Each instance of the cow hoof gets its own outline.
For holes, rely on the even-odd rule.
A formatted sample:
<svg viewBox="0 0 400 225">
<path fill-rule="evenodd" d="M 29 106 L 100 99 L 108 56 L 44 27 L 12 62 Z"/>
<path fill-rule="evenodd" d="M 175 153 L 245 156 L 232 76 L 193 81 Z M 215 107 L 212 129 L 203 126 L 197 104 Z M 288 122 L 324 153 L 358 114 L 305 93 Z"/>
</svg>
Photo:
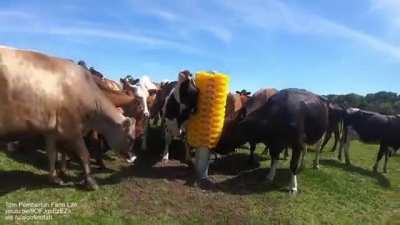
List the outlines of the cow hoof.
<svg viewBox="0 0 400 225">
<path fill-rule="evenodd" d="M 374 173 L 378 173 L 378 171 L 377 167 L 374 166 L 372 169 L 372 170 Z"/>
<path fill-rule="evenodd" d="M 97 183 L 94 179 L 95 178 L 89 177 L 85 178 L 79 183 L 89 190 L 93 191 L 98 189 L 99 187 Z"/>
<path fill-rule="evenodd" d="M 313 169 L 319 170 L 320 169 L 320 165 L 319 164 L 315 164 L 314 162 L 313 167 Z"/>
<path fill-rule="evenodd" d="M 249 159 L 247 163 L 249 167 L 250 166 L 259 166 L 260 165 L 259 162 L 258 162 L 254 159 Z"/>
<path fill-rule="evenodd" d="M 63 179 L 67 178 L 69 175 L 67 171 L 68 170 L 60 170 L 58 173 L 59 177 L 61 177 Z"/>
<path fill-rule="evenodd" d="M 215 183 L 208 179 L 209 178 L 204 178 L 202 179 L 201 179 L 196 182 L 198 187 L 203 190 L 215 190 L 216 188 L 216 187 Z"/>
<path fill-rule="evenodd" d="M 59 185 L 60 186 L 64 186 L 65 184 L 63 180 L 58 177 L 54 176 L 50 176 L 49 179 L 51 184 Z"/>
<path fill-rule="evenodd" d="M 265 184 L 268 185 L 273 184 L 273 178 L 271 178 L 267 176 L 264 181 Z"/>
<path fill-rule="evenodd" d="M 289 189 L 289 194 L 293 196 L 297 195 L 298 191 L 299 190 L 295 189 L 291 188 L 293 189 Z"/>
<path fill-rule="evenodd" d="M 184 162 L 188 167 L 193 168 L 194 166 L 194 164 L 192 160 L 185 160 Z"/>
<path fill-rule="evenodd" d="M 386 174 L 387 172 L 386 168 L 385 170 L 384 168 L 383 173 Z"/>
<path fill-rule="evenodd" d="M 169 158 L 168 156 L 164 156 L 162 159 L 163 162 L 168 162 Z"/>
<path fill-rule="evenodd" d="M 127 163 L 132 164 L 135 162 L 137 157 L 135 156 L 130 157 L 132 158 L 126 159 L 126 161 Z"/>
<path fill-rule="evenodd" d="M 107 170 L 107 167 L 103 165 L 99 165 L 99 167 L 97 168 L 99 171 L 103 171 Z"/>
</svg>

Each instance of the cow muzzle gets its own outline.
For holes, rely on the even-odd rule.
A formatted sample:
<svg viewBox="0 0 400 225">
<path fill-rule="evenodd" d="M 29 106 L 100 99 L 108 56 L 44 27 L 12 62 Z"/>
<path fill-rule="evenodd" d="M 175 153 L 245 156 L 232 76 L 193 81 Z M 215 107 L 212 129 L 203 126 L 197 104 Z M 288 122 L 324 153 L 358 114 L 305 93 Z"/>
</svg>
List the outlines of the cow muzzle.
<svg viewBox="0 0 400 225">
<path fill-rule="evenodd" d="M 148 112 L 144 112 L 144 114 L 143 114 L 146 119 L 148 119 L 150 117 L 150 113 L 147 111 Z"/>
</svg>

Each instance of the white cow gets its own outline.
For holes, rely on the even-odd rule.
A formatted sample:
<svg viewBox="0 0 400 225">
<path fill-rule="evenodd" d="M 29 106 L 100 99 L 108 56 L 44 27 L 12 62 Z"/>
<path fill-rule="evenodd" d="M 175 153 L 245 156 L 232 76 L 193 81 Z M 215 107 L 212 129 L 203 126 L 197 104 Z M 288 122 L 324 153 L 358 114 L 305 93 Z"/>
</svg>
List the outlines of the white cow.
<svg viewBox="0 0 400 225">
<path fill-rule="evenodd" d="M 159 89 L 151 80 L 149 76 L 144 75 L 139 79 L 134 79 L 128 75 L 125 79 L 120 79 L 124 86 L 124 88 L 128 88 L 125 85 L 128 85 L 130 89 L 134 92 L 137 97 L 140 98 L 141 104 L 143 108 L 143 114 L 145 118 L 144 125 L 144 131 L 141 148 L 144 149 L 142 150 L 147 149 L 147 137 L 148 129 L 150 114 L 148 103 L 148 101 L 149 97 L 153 94 Z"/>
</svg>

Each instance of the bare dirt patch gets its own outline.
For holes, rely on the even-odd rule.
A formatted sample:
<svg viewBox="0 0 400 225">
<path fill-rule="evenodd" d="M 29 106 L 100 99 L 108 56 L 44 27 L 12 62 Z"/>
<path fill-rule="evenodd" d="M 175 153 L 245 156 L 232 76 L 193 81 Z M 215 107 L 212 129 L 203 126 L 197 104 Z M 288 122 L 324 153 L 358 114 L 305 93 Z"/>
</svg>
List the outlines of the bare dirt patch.
<svg viewBox="0 0 400 225">
<path fill-rule="evenodd" d="M 250 202 L 244 197 L 237 195 L 233 195 L 218 191 L 214 192 L 210 191 L 204 191 L 189 184 L 191 169 L 177 161 L 170 161 L 165 164 L 158 163 L 148 172 L 152 174 L 152 177 L 142 177 L 131 179 L 125 183 L 126 197 L 123 208 L 126 208 L 126 215 L 132 216 L 136 215 L 156 218 L 165 216 L 175 218 L 179 218 L 183 221 L 191 220 L 195 217 L 202 218 L 207 224 L 214 223 L 221 220 L 231 224 L 243 224 L 247 218 L 250 208 Z"/>
</svg>

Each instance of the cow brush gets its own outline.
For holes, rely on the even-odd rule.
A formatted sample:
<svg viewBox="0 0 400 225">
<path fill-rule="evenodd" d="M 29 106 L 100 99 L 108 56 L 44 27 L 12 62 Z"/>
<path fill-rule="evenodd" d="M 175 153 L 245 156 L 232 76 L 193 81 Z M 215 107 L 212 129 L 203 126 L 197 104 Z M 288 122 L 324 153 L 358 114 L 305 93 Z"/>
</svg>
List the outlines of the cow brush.
<svg viewBox="0 0 400 225">
<path fill-rule="evenodd" d="M 224 123 L 226 101 L 229 89 L 229 77 L 225 74 L 213 72 L 197 72 L 195 80 L 198 88 L 199 88 L 199 94 L 197 106 L 197 112 L 192 116 L 190 118 L 188 122 L 187 140 L 190 145 L 196 148 L 205 147 L 209 149 L 214 148 L 217 144 L 221 135 Z"/>
</svg>

